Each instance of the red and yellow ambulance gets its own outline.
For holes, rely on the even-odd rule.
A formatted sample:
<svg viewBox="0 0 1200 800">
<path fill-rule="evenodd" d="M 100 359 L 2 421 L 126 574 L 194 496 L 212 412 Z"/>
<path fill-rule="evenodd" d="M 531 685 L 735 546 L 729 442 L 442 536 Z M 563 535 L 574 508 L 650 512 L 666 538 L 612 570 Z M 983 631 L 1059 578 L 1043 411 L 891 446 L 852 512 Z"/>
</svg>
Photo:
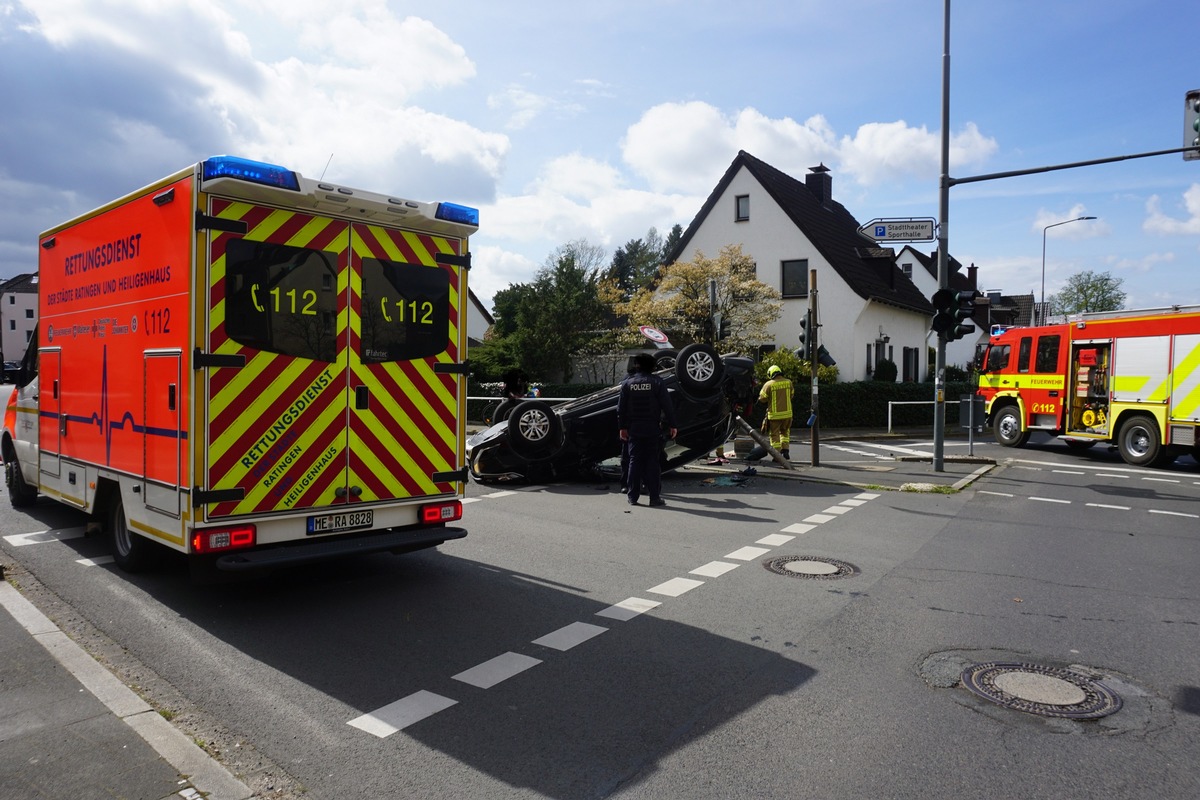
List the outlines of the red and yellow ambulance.
<svg viewBox="0 0 1200 800">
<path fill-rule="evenodd" d="M 116 562 L 130 571 L 145 567 L 159 544 L 231 570 L 276 566 L 349 553 L 409 551 L 467 535 L 448 523 L 461 519 L 465 440 L 468 238 L 479 227 L 476 209 L 450 203 L 420 202 L 313 180 L 279 166 L 230 157 L 213 157 L 42 234 L 39 251 L 39 326 L 7 410 L 1 446 L 13 505 L 28 505 L 40 494 L 93 514 L 109 530 Z"/>
</svg>

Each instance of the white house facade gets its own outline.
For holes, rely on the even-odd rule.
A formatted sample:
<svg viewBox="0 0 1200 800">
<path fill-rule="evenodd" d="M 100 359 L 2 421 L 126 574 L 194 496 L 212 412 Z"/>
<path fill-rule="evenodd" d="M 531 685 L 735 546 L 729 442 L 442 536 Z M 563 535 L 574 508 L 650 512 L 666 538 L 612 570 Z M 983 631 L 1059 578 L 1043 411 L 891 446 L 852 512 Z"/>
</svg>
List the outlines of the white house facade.
<svg viewBox="0 0 1200 800">
<path fill-rule="evenodd" d="M 831 197 L 832 180 L 824 166 L 813 168 L 803 183 L 742 151 L 736 158 L 682 238 L 670 261 L 690 261 L 699 253 L 712 258 L 726 245 L 738 245 L 755 262 L 758 280 L 779 290 L 783 298 L 782 314 L 769 330 L 776 348 L 797 349 L 803 318 L 809 307 L 809 273 L 815 269 L 821 342 L 836 360 L 841 381 L 870 379 L 879 360 L 885 358 L 897 364 L 897 380 L 923 381 L 927 373 L 926 336 L 932 311 L 927 297 L 896 267 L 894 250 L 858 234 L 859 223 Z"/>
<path fill-rule="evenodd" d="M 0 284 L 0 350 L 5 361 L 19 361 L 24 354 L 37 322 L 37 273 L 19 275 Z"/>
</svg>

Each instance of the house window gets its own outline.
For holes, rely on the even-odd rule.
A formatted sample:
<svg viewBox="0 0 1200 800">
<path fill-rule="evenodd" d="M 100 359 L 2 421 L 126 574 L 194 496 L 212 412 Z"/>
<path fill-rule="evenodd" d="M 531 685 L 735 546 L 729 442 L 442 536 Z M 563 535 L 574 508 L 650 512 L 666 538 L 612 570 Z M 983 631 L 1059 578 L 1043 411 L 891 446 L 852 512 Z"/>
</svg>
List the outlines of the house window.
<svg viewBox="0 0 1200 800">
<path fill-rule="evenodd" d="M 911 347 L 903 347 L 903 361 L 902 380 L 906 382 L 915 382 L 919 373 L 919 349 Z"/>
<path fill-rule="evenodd" d="M 25 309 L 25 316 L 28 320 L 34 318 L 34 309 Z"/>
<path fill-rule="evenodd" d="M 781 295 L 785 298 L 807 297 L 808 291 L 808 259 L 798 259 L 796 260 L 786 260 L 781 262 Z"/>
<path fill-rule="evenodd" d="M 748 221 L 750 216 L 749 195 L 739 195 L 735 197 L 735 221 Z"/>
<path fill-rule="evenodd" d="M 902 272 L 905 276 L 910 279 L 912 278 L 912 263 L 905 263 L 901 265 Z"/>
<path fill-rule="evenodd" d="M 10 331 L 14 331 L 16 330 L 16 326 L 15 321 L 10 319 Z"/>
<path fill-rule="evenodd" d="M 14 306 L 15 302 L 15 294 L 10 294 L 8 298 L 9 300 L 9 304 Z"/>
</svg>

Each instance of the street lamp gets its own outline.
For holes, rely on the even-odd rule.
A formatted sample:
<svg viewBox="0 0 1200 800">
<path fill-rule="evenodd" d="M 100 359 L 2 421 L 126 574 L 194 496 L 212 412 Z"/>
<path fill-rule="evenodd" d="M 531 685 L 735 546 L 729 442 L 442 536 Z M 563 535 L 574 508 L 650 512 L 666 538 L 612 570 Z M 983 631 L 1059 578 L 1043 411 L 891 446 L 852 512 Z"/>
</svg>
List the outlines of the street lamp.
<svg viewBox="0 0 1200 800">
<path fill-rule="evenodd" d="M 1081 216 L 1076 218 L 1059 222 L 1044 226 L 1043 231 L 1043 240 L 1040 305 L 1041 311 L 1039 324 L 1044 324 L 1046 315 L 1045 298 L 1045 276 L 1046 254 L 1046 234 L 1049 228 L 1067 224 L 1078 221 L 1091 220 L 1098 219 L 1094 216 Z"/>
</svg>

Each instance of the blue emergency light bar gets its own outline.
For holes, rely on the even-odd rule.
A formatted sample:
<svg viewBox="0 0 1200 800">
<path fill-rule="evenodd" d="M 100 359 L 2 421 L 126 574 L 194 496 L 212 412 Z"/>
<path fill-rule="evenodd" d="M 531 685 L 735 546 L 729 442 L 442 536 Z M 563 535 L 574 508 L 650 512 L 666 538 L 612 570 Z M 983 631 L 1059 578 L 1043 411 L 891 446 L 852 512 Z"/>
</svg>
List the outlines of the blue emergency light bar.
<svg viewBox="0 0 1200 800">
<path fill-rule="evenodd" d="M 300 190 L 299 181 L 295 172 L 276 165 L 230 156 L 215 156 L 203 161 L 203 180 L 225 177 L 233 178 L 263 185 L 296 191 Z"/>
<path fill-rule="evenodd" d="M 443 202 L 439 204 L 434 216 L 438 219 L 479 227 L 479 214 L 478 209 L 452 203 Z"/>
</svg>

